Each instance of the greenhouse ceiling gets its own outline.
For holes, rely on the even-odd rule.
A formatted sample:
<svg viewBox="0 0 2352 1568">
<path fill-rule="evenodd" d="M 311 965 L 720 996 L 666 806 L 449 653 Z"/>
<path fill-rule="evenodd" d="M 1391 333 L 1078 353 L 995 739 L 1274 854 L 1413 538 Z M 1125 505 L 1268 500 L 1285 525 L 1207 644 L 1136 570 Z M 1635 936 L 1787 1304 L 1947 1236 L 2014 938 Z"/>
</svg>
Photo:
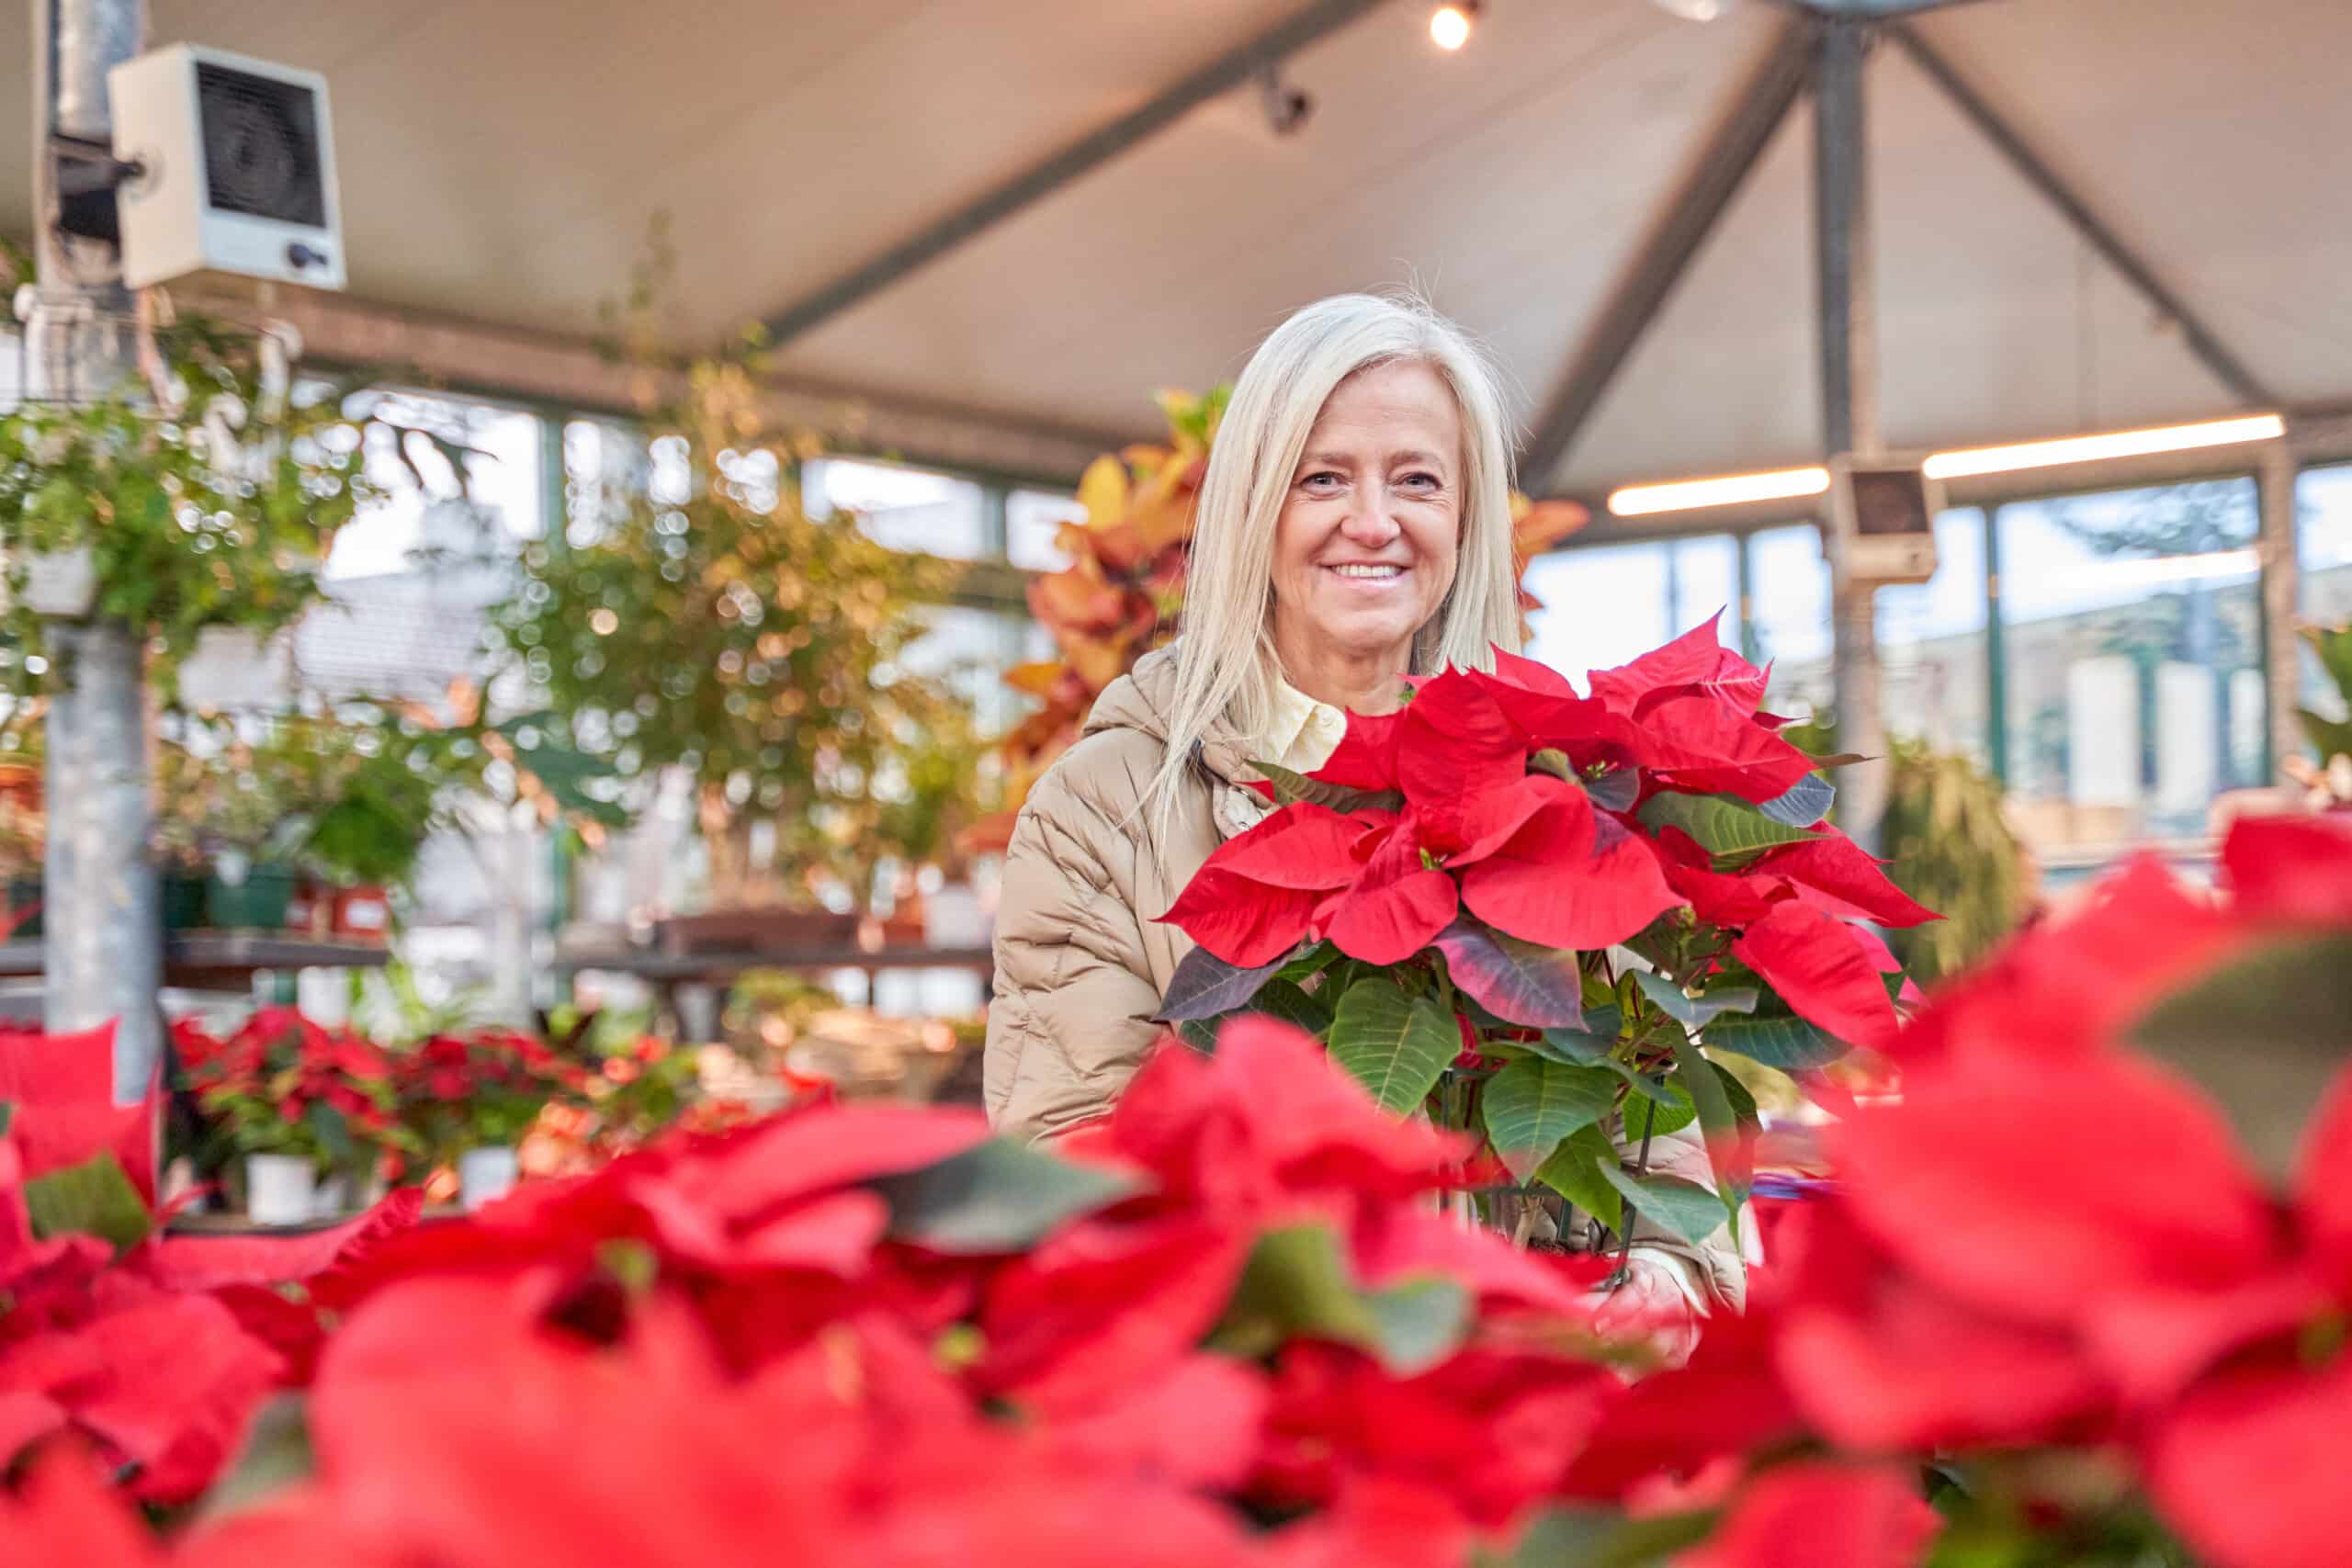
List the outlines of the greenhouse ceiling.
<svg viewBox="0 0 2352 1568">
<path fill-rule="evenodd" d="M 1769 82 L 1794 12 L 1770 0 L 1488 0 L 1458 52 L 1432 46 L 1426 3 L 1306 0 L 865 0 L 859 5 L 729 0 L 288 6 L 277 0 L 153 0 L 152 41 L 192 40 L 322 70 L 332 82 L 354 302 L 413 326 L 478 327 L 541 347 L 594 331 L 599 302 L 622 293 L 659 218 L 677 255 L 663 320 L 676 347 L 714 344 L 761 318 L 786 324 L 780 377 L 1037 440 L 1046 455 L 1153 430 L 1152 389 L 1224 378 L 1288 308 L 1336 290 L 1415 283 L 1495 345 L 1536 429 L 1598 356 L 1609 367 L 1529 488 L 1590 493 L 1623 480 L 1770 468 L 1819 456 L 1809 102 L 1802 95 L 1752 140 L 1755 164 L 1635 333 L 1623 307 Z M 2338 0 L 1979 0 L 1915 11 L 1875 51 L 1868 81 L 1885 438 L 1895 446 L 1942 447 L 2212 416 L 2258 405 L 2290 412 L 2352 403 L 2352 212 L 2339 162 L 2352 137 L 2352 8 Z M 1930 74 L 1940 66 L 2107 234 L 2092 241 Z M 29 136 L 0 140 L 0 232 L 29 232 Z M 1278 134 L 1253 51 L 1283 56 L 1272 95 L 1306 94 L 1309 112 Z M 28 70 L 0 70 L 0 124 L 29 125 Z"/>
</svg>

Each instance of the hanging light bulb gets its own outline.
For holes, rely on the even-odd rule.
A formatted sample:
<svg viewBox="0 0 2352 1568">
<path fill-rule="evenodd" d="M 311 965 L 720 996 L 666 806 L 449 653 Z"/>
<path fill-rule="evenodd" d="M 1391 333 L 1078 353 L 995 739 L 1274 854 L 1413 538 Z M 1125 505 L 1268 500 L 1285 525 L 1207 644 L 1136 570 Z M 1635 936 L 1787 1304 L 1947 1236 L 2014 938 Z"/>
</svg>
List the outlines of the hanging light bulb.
<svg viewBox="0 0 2352 1568">
<path fill-rule="evenodd" d="M 1470 38 L 1480 9 L 1478 0 L 1452 0 L 1447 4 L 1439 6 L 1431 14 L 1429 26 L 1432 41 L 1442 50 L 1451 52 L 1460 50 Z"/>
<path fill-rule="evenodd" d="M 1700 22 L 1710 22 L 1719 19 L 1735 8 L 1738 0 L 1654 0 L 1662 8 L 1684 19 Z"/>
</svg>

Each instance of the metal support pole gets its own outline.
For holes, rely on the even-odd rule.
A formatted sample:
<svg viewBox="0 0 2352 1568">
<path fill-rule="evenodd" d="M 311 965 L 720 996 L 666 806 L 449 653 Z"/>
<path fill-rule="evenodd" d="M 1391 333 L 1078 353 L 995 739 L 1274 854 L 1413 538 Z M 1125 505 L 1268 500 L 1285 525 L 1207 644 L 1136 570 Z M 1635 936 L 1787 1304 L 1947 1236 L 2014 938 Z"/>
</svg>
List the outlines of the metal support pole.
<svg viewBox="0 0 2352 1568">
<path fill-rule="evenodd" d="M 2290 443 L 2282 440 L 2265 444 L 2257 477 L 2259 505 L 2259 623 L 2266 705 L 2262 775 L 2266 783 L 2276 783 L 2282 760 L 2304 751 L 2306 743 L 2297 714 L 2301 661 L 2294 628 L 2299 609 L 2298 465 Z"/>
<path fill-rule="evenodd" d="M 1994 502 L 1984 509 L 1985 571 L 1986 748 L 1989 773 L 1999 786 L 2007 788 L 2009 771 L 2009 745 L 2006 637 L 2001 592 L 2001 505 Z"/>
<path fill-rule="evenodd" d="M 162 1059 L 162 935 L 156 872 L 147 854 L 152 808 L 141 641 L 128 625 L 99 620 L 51 625 L 49 653 L 61 679 L 47 713 L 44 994 L 46 1025 L 52 1032 L 85 1030 L 115 1021 L 115 1089 L 119 1100 L 137 1100 L 153 1080 Z M 105 82 L 108 69 L 139 52 L 147 31 L 144 0 L 35 0 L 34 145 L 37 283 L 26 314 L 28 399 L 77 400 L 96 395 L 132 374 L 132 345 L 120 325 L 129 310 L 117 256 L 58 232 L 52 135 L 105 144 L 112 137 Z"/>
<path fill-rule="evenodd" d="M 571 513 L 567 440 L 568 422 L 560 414 L 550 412 L 540 415 L 541 514 L 548 553 L 568 552 Z M 548 864 L 549 895 L 544 920 L 551 963 L 548 973 L 549 1005 L 566 1004 L 574 998 L 573 975 L 551 964 L 566 927 L 572 918 L 574 865 L 567 840 L 567 827 L 560 820 L 549 829 Z"/>
<path fill-rule="evenodd" d="M 1870 229 L 1864 73 L 1870 34 L 1863 25 L 1837 18 L 1819 23 L 1815 60 L 1815 232 L 1825 446 L 1830 455 L 1880 450 L 1875 325 L 1876 293 Z M 1841 572 L 1832 582 L 1834 701 L 1838 750 L 1881 760 L 1887 752 L 1872 590 L 1846 581 Z M 1847 832 L 1865 849 L 1875 852 L 1887 793 L 1886 766 L 1877 760 L 1850 769 L 1841 783 L 1841 822 Z"/>
</svg>

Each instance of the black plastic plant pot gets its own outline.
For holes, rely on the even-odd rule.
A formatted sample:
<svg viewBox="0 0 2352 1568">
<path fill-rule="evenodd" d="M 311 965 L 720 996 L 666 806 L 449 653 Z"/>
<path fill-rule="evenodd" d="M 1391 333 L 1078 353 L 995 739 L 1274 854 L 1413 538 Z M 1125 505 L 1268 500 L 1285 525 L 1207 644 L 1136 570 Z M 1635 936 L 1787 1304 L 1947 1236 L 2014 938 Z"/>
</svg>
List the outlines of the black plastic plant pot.
<svg viewBox="0 0 2352 1568">
<path fill-rule="evenodd" d="M 232 883 L 216 872 L 205 884 L 206 910 L 210 926 L 224 931 L 279 931 L 288 929 L 289 907 L 296 885 L 296 874 L 285 866 L 255 865 L 249 867 L 240 880 Z"/>
<path fill-rule="evenodd" d="M 40 937 L 43 931 L 41 910 L 44 893 L 43 880 L 36 876 L 10 877 L 6 884 L 6 919 L 0 919 L 0 927 L 10 939 L 28 939 Z"/>
<path fill-rule="evenodd" d="M 161 877 L 159 893 L 164 930 L 168 931 L 187 931 L 204 928 L 207 917 L 207 880 L 204 876 L 172 873 Z"/>
</svg>

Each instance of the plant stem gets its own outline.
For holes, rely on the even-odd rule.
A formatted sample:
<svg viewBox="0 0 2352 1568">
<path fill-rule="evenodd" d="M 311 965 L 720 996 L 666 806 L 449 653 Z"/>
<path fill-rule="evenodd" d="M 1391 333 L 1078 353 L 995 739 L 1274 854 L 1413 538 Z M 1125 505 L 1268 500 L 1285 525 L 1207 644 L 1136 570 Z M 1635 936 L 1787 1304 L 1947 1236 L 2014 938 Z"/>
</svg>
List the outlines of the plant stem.
<svg viewBox="0 0 2352 1568">
<path fill-rule="evenodd" d="M 1621 1216 L 1623 1229 L 1617 1264 L 1605 1283 L 1605 1288 L 1614 1289 L 1623 1284 L 1629 1274 L 1629 1258 L 1638 1210 L 1628 1200 L 1623 1206 Z M 1637 1180 L 1645 1174 L 1654 1127 L 1657 1104 L 1655 1100 L 1645 1099 L 1645 1128 L 1638 1154 L 1634 1174 Z"/>
</svg>

